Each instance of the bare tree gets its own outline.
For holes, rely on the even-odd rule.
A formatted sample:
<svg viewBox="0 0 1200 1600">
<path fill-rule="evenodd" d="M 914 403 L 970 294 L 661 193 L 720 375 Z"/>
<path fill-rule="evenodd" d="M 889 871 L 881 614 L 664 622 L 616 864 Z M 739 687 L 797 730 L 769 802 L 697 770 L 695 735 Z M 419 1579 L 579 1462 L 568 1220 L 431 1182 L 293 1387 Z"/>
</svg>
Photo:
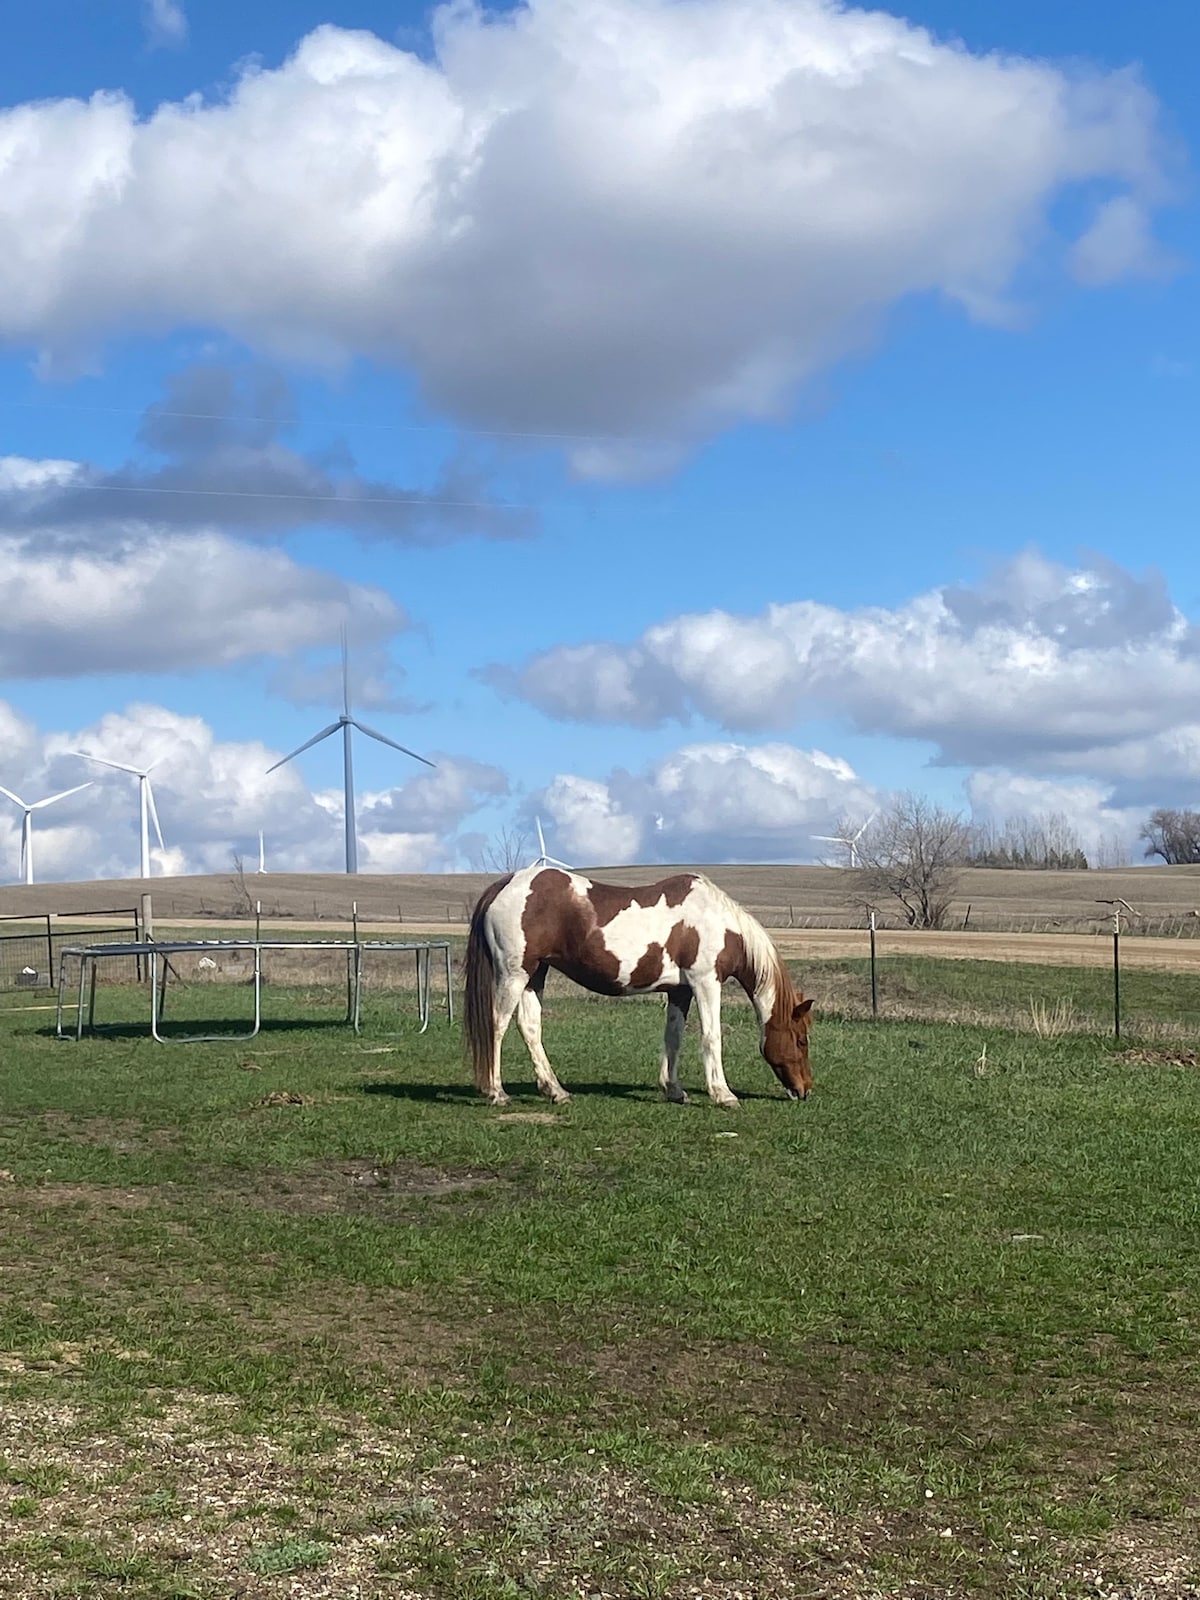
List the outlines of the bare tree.
<svg viewBox="0 0 1200 1600">
<path fill-rule="evenodd" d="M 497 834 L 483 842 L 473 854 L 476 870 L 502 873 L 510 873 L 529 863 L 531 847 L 529 831 L 515 827 L 504 828 Z"/>
<path fill-rule="evenodd" d="M 1200 812 L 1161 808 L 1154 811 L 1140 830 L 1139 838 L 1146 843 L 1145 858 L 1161 857 L 1166 864 L 1200 864 Z"/>
<path fill-rule="evenodd" d="M 1133 863 L 1130 843 L 1127 837 L 1117 830 L 1110 830 L 1099 838 L 1094 848 L 1092 858 L 1098 868 L 1113 868 L 1128 867 Z"/>
<path fill-rule="evenodd" d="M 243 858 L 239 853 L 233 852 L 232 861 L 235 876 L 234 881 L 234 886 L 237 897 L 236 914 L 241 915 L 250 915 L 254 909 L 254 900 L 247 886 Z"/>
<path fill-rule="evenodd" d="M 855 875 L 856 898 L 875 901 L 889 895 L 900 903 L 910 927 L 939 928 L 944 923 L 957 882 L 968 855 L 969 826 L 960 813 L 953 812 L 909 791 L 896 796 L 862 833 L 857 842 L 859 867 Z"/>
</svg>

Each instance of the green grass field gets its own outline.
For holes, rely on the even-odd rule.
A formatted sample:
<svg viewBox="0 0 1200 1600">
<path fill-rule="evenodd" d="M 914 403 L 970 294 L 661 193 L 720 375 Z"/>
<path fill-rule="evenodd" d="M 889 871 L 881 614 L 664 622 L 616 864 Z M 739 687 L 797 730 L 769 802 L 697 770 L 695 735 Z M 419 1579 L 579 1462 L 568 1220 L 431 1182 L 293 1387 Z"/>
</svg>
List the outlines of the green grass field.
<svg viewBox="0 0 1200 1600">
<path fill-rule="evenodd" d="M 558 1112 L 537 1098 L 516 1031 L 508 1049 L 509 1112 L 490 1111 L 465 1084 L 456 1026 L 416 1035 L 410 998 L 376 996 L 371 1020 L 400 1032 L 354 1038 L 338 1022 L 345 993 L 273 989 L 264 1033 L 250 1045 L 153 1046 L 134 1030 L 74 1046 L 48 1037 L 53 1013 L 12 1010 L 0 1018 L 0 1594 L 73 1597 L 552 1597 L 1179 1596 L 1196 1593 L 1200 1385 L 1200 1076 L 1187 1049 L 1119 1051 L 1099 1034 L 1046 1038 L 984 1026 L 822 1019 L 814 1030 L 815 1095 L 804 1105 L 786 1103 L 757 1054 L 749 1009 L 726 1007 L 726 1068 L 743 1110 L 664 1106 L 656 1094 L 660 1005 L 552 997 L 546 1043 L 574 1101 Z M 172 1016 L 245 1015 L 245 991 L 190 985 L 173 998 Z M 106 1020 L 144 1019 L 145 994 L 117 988 L 102 995 Z M 699 1054 L 690 1035 L 683 1074 L 695 1090 Z"/>
</svg>

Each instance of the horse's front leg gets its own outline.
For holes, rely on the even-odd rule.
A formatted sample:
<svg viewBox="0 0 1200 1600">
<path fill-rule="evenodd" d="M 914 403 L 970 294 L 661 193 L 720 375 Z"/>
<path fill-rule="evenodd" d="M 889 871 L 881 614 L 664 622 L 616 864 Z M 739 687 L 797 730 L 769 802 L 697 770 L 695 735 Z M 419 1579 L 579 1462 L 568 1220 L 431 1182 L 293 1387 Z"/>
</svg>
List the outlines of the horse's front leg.
<svg viewBox="0 0 1200 1600">
<path fill-rule="evenodd" d="M 695 981 L 692 986 L 699 1016 L 707 1092 L 715 1103 L 727 1109 L 736 1109 L 740 1102 L 729 1088 L 724 1075 L 722 1061 L 720 1008 L 721 1004 L 721 985 L 714 975 L 711 979 Z"/>
<path fill-rule="evenodd" d="M 539 1090 L 556 1104 L 567 1102 L 570 1097 L 555 1074 L 544 1049 L 541 1036 L 542 1012 L 542 992 L 547 974 L 547 967 L 543 964 L 534 974 L 519 1000 L 517 1011 L 518 1026 L 529 1052 Z"/>
<path fill-rule="evenodd" d="M 668 990 L 663 1049 L 660 1065 L 659 1083 L 666 1099 L 670 1102 L 685 1104 L 689 1099 L 678 1078 L 678 1060 L 684 1036 L 686 1020 L 692 997 L 691 989 L 684 985 Z"/>
</svg>

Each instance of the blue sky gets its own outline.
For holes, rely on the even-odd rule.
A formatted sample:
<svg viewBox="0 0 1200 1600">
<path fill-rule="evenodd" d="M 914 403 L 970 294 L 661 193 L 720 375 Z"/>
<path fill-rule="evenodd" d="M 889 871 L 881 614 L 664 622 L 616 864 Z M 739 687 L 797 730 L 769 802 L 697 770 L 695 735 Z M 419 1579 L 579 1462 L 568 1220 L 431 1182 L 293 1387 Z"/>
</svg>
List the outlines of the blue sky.
<svg viewBox="0 0 1200 1600">
<path fill-rule="evenodd" d="M 0 621 L 0 783 L 30 800 L 94 775 L 68 753 L 81 747 L 154 770 L 170 871 L 221 871 L 264 830 L 277 869 L 338 867 L 338 754 L 332 742 L 267 780 L 265 768 L 335 715 L 337 630 L 349 618 L 356 702 L 373 726 L 438 760 L 432 775 L 363 740 L 357 754 L 364 864 L 371 871 L 470 866 L 540 814 L 556 853 L 584 862 L 814 858 L 823 834 L 907 786 L 983 815 L 1062 811 L 1096 854 L 1116 859 L 1151 806 L 1200 801 L 1195 562 L 1197 329 L 1193 8 L 920 3 L 892 16 L 802 0 L 580 0 L 473 16 L 388 6 L 49 2 L 9 22 L 0 79 L 0 556 L 11 601 Z M 135 863 L 132 786 L 113 774 L 37 818 L 39 877 L 125 874 Z M 0 814 L 0 876 L 17 876 L 20 812 Z"/>
</svg>

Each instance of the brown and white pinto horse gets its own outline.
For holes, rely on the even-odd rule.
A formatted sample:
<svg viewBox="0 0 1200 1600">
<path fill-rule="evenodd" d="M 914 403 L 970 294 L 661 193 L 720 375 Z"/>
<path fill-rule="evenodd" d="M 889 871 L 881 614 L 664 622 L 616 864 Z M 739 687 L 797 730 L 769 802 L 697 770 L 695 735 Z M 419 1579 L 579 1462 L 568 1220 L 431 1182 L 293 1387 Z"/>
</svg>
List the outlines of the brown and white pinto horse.
<svg viewBox="0 0 1200 1600">
<path fill-rule="evenodd" d="M 746 990 L 759 1018 L 761 1051 L 791 1098 L 805 1098 L 812 1083 L 807 1050 L 810 1001 L 797 994 L 768 934 L 753 917 L 705 877 L 689 872 L 636 888 L 601 884 L 575 872 L 534 866 L 502 879 L 485 889 L 473 912 L 466 955 L 465 1043 L 479 1088 L 493 1105 L 506 1103 L 501 1077 L 501 1045 L 514 1011 L 541 1091 L 556 1103 L 569 1098 L 550 1065 L 541 1041 L 542 992 L 550 966 L 594 992 L 611 995 L 665 992 L 668 1006 L 659 1081 L 668 1101 L 687 1101 L 676 1070 L 687 1014 L 694 999 L 699 1013 L 707 1092 L 718 1105 L 732 1109 L 738 1105 L 722 1071 L 720 1011 L 722 982 L 732 977 Z"/>
</svg>

